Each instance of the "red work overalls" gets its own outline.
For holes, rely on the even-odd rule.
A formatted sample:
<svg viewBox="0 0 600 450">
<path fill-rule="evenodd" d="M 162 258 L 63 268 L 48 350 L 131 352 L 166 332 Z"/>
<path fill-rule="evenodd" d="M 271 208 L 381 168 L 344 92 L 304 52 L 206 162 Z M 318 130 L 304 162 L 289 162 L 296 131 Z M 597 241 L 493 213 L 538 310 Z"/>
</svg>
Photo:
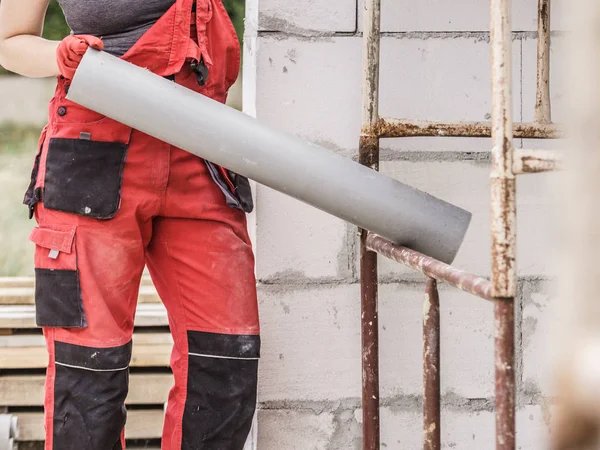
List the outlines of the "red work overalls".
<svg viewBox="0 0 600 450">
<path fill-rule="evenodd" d="M 55 94 L 49 105 L 49 122 L 43 131 L 26 200 L 39 225 L 30 234 L 35 245 L 36 321 L 43 329 L 50 357 L 47 372 L 45 400 L 46 450 L 120 450 L 125 448 L 123 429 L 126 421 L 124 403 L 128 390 L 128 372 L 138 290 L 145 263 L 167 311 L 174 342 L 171 365 L 176 382 L 169 395 L 161 448 L 168 450 L 241 450 L 246 440 L 255 410 L 257 373 L 260 343 L 253 252 L 247 231 L 245 213 L 253 208 L 247 179 L 65 99 L 69 81 L 59 77 Z M 238 74 L 240 50 L 235 31 L 220 0 L 179 0 L 122 58 L 222 102 Z"/>
</svg>

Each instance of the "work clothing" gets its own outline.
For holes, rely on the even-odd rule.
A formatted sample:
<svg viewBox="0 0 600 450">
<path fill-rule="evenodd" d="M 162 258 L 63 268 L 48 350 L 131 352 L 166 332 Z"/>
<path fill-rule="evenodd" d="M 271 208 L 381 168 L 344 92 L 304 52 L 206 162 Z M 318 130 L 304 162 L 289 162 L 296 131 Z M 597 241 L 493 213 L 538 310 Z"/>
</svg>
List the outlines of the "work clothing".
<svg viewBox="0 0 600 450">
<path fill-rule="evenodd" d="M 174 4 L 176 0 L 145 0 L 141 1 L 123 0 L 58 0 L 70 28 L 75 35 L 93 35 L 102 38 L 105 44 L 105 51 L 116 56 L 121 56 L 134 45 L 149 28 Z"/>
<path fill-rule="evenodd" d="M 167 311 L 174 342 L 170 364 L 176 381 L 169 395 L 162 440 L 162 450 L 241 450 L 249 432 L 255 408 L 260 339 L 253 252 L 246 226 L 246 213 L 253 208 L 247 179 L 65 99 L 70 81 L 60 77 L 49 107 L 49 123 L 44 129 L 25 201 L 38 222 L 30 237 L 35 244 L 36 318 L 45 336 L 50 357 L 45 392 L 46 450 L 120 450 L 125 448 L 123 431 L 134 318 L 139 285 L 145 263 Z M 179 0 L 121 58 L 223 103 L 238 73 L 241 54 L 236 33 L 220 0 Z"/>
<path fill-rule="evenodd" d="M 87 35 L 71 35 L 64 38 L 60 43 L 57 49 L 57 62 L 61 75 L 67 79 L 72 80 L 76 70 L 83 57 L 83 56 L 89 47 L 99 50 L 103 50 L 104 46 L 102 41 L 98 37 Z"/>
</svg>

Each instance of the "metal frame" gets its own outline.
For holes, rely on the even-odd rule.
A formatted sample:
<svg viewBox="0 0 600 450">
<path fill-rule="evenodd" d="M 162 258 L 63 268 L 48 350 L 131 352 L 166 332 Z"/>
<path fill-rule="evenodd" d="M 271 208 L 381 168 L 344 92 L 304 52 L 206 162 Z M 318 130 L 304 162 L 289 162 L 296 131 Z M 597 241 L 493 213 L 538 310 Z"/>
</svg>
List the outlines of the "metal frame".
<svg viewBox="0 0 600 450">
<path fill-rule="evenodd" d="M 378 321 L 378 296 L 377 253 L 426 274 L 423 331 L 423 426 L 425 450 L 439 450 L 441 446 L 440 409 L 440 318 L 437 282 L 443 282 L 484 299 L 494 302 L 495 338 L 496 450 L 515 450 L 515 435 L 514 306 L 518 282 L 515 266 L 516 254 L 516 191 L 515 175 L 560 169 L 561 155 L 550 151 L 513 149 L 513 138 L 547 139 L 560 137 L 560 131 L 551 121 L 549 88 L 550 0 L 538 0 L 538 47 L 537 90 L 534 123 L 514 123 L 512 116 L 512 51 L 511 0 L 491 0 L 492 110 L 492 123 L 450 123 L 415 121 L 379 117 L 379 88 L 381 0 L 367 0 L 364 18 L 363 57 L 363 109 L 359 153 L 359 161 L 378 171 L 380 138 L 389 138 L 440 136 L 453 137 L 488 137 L 492 138 L 491 207 L 492 264 L 490 280 L 460 270 L 412 250 L 398 245 L 365 230 L 361 231 L 360 260 L 363 384 L 362 400 L 363 412 L 363 450 L 380 450 Z"/>
</svg>

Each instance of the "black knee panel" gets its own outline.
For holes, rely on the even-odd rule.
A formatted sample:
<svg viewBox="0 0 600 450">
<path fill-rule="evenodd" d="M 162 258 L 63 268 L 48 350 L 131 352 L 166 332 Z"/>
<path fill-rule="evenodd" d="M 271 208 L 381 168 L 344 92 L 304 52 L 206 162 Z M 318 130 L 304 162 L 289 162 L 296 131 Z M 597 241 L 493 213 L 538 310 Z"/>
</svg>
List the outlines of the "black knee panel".
<svg viewBox="0 0 600 450">
<path fill-rule="evenodd" d="M 126 420 L 126 413 L 124 404 L 128 391 L 129 372 L 128 368 L 131 357 L 131 342 L 123 346 L 107 348 L 95 348 L 55 342 L 56 377 L 54 387 L 53 449 L 58 450 L 122 450 L 120 439 Z"/>
<path fill-rule="evenodd" d="M 183 431 L 182 450 L 241 450 L 245 443 L 251 427 L 256 405 L 258 362 L 260 350 L 260 337 L 256 335 L 230 335 L 188 331 L 189 359 L 187 394 L 183 420 Z"/>
</svg>

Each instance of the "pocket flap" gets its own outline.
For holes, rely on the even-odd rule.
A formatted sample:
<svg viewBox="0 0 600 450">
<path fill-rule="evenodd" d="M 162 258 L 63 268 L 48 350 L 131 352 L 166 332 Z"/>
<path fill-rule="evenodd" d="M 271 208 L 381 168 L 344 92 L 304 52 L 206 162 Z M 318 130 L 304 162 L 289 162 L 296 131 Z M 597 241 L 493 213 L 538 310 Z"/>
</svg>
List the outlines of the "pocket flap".
<svg viewBox="0 0 600 450">
<path fill-rule="evenodd" d="M 52 250 L 57 250 L 60 252 L 70 254 L 72 251 L 72 247 L 75 235 L 76 227 L 65 226 L 58 229 L 43 228 L 37 227 L 32 230 L 29 239 L 36 244 L 42 247 Z"/>
</svg>

